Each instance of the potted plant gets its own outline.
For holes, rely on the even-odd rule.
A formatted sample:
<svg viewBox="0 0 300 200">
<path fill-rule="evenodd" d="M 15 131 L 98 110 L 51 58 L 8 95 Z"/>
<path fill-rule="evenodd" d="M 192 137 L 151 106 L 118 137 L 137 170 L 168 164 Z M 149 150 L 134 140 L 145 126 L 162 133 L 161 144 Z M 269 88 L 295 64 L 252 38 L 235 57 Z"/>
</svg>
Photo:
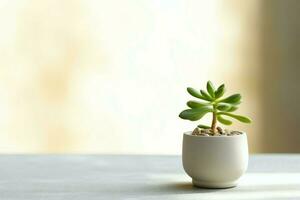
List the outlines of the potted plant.
<svg viewBox="0 0 300 200">
<path fill-rule="evenodd" d="M 243 174 L 246 171 L 248 163 L 248 151 L 247 136 L 245 132 L 237 131 L 232 131 L 227 129 L 223 129 L 217 125 L 217 121 L 225 125 L 231 125 L 232 121 L 227 118 L 232 118 L 244 123 L 250 123 L 252 120 L 244 116 L 234 114 L 232 113 L 238 109 L 238 106 L 241 102 L 241 94 L 235 94 L 224 98 L 225 88 L 224 84 L 215 89 L 212 83 L 208 80 L 207 85 L 207 92 L 203 90 L 198 91 L 198 90 L 191 88 L 187 88 L 188 93 L 203 101 L 197 101 L 193 100 L 186 103 L 189 108 L 180 113 L 179 117 L 186 120 L 195 121 L 199 120 L 208 113 L 212 113 L 212 121 L 211 126 L 208 126 L 200 124 L 192 131 L 183 133 L 183 142 L 182 159 L 184 170 L 192 179 L 193 184 L 196 186 L 208 188 L 226 188 L 236 186 L 238 180 Z"/>
</svg>

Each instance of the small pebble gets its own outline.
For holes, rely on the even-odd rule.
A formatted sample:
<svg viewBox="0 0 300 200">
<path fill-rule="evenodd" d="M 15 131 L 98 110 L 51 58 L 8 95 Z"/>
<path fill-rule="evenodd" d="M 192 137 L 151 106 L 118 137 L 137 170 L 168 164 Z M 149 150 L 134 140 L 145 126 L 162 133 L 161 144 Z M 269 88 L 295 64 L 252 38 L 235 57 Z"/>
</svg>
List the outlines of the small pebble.
<svg viewBox="0 0 300 200">
<path fill-rule="evenodd" d="M 219 133 L 223 133 L 223 129 L 221 127 L 217 127 L 217 129 Z"/>
<path fill-rule="evenodd" d="M 195 128 L 192 133 L 192 135 L 199 135 L 201 132 L 202 131 L 198 128 Z"/>
<path fill-rule="evenodd" d="M 200 133 L 209 134 L 210 134 L 210 130 L 208 129 L 204 129 L 200 131 L 202 132 Z"/>
<path fill-rule="evenodd" d="M 231 135 L 241 135 L 242 133 L 238 131 L 231 131 Z"/>
<path fill-rule="evenodd" d="M 220 134 L 224 135 L 227 135 L 225 131 L 224 131 Z"/>
</svg>

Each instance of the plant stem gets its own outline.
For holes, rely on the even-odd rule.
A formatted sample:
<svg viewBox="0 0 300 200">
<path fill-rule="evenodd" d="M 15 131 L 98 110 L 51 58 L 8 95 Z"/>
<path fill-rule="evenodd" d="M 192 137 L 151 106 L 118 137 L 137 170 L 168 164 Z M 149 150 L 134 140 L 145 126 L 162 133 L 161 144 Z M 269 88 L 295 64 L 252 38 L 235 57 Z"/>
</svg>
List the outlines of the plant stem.
<svg viewBox="0 0 300 200">
<path fill-rule="evenodd" d="M 214 110 L 213 114 L 213 118 L 211 127 L 213 134 L 216 134 L 216 130 L 217 120 L 217 116 L 215 108 L 215 106 L 213 106 Z"/>
</svg>

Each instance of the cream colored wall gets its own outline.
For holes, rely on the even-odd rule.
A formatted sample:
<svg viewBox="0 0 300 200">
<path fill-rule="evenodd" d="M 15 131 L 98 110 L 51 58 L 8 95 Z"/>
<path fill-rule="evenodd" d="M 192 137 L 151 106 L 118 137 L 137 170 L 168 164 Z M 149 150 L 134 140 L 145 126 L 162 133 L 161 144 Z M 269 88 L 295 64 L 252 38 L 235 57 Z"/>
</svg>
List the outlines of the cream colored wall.
<svg viewBox="0 0 300 200">
<path fill-rule="evenodd" d="M 300 73 L 300 43 L 299 39 L 300 33 L 299 13 L 300 7 L 300 2 L 296 0 L 285 1 L 281 0 L 269 1 L 264 1 L 263 8 L 265 12 L 261 14 L 264 19 L 262 37 L 262 57 L 264 81 L 262 85 L 263 91 L 263 118 L 265 123 L 262 132 L 263 137 L 262 142 L 262 151 L 267 152 L 300 152 L 300 136 L 299 132 L 300 110 L 299 101 L 300 103 L 300 88 L 299 90 L 300 81 L 299 77 Z"/>
<path fill-rule="evenodd" d="M 239 113 L 251 116 L 254 121 L 251 126 L 235 123 L 235 128 L 249 132 L 250 152 L 260 152 L 263 148 L 263 124 L 266 117 L 262 107 L 264 100 L 262 95 L 264 79 L 261 57 L 261 1 L 188 1 L 184 0 L 170 1 L 123 1 L 119 0 L 107 1 L 68 1 L 38 0 L 24 1 L 18 0 L 8 1 L 0 0 L 0 64 L 0 153 L 121 153 L 152 154 L 179 154 L 181 150 L 182 131 L 191 130 L 197 123 L 179 120 L 178 114 L 185 106 L 185 102 L 190 99 L 185 90 L 186 86 L 203 87 L 208 79 L 219 84 L 226 83 L 229 93 L 240 91 L 244 99 Z M 210 118 L 205 118 L 204 122 L 209 123 Z"/>
</svg>

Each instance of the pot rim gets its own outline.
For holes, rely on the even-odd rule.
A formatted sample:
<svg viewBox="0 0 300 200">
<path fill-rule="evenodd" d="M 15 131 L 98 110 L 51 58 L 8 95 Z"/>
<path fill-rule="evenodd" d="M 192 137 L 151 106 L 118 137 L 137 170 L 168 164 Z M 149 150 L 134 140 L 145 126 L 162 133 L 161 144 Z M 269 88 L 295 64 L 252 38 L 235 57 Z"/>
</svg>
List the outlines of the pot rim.
<svg viewBox="0 0 300 200">
<path fill-rule="evenodd" d="M 242 131 L 238 131 L 242 133 L 243 134 L 237 135 L 228 135 L 230 136 L 226 135 L 212 136 L 199 136 L 190 134 L 193 132 L 191 131 L 186 131 L 188 132 L 184 132 L 183 135 L 185 136 L 199 138 L 231 138 L 242 137 L 247 136 L 246 132 Z"/>
</svg>

